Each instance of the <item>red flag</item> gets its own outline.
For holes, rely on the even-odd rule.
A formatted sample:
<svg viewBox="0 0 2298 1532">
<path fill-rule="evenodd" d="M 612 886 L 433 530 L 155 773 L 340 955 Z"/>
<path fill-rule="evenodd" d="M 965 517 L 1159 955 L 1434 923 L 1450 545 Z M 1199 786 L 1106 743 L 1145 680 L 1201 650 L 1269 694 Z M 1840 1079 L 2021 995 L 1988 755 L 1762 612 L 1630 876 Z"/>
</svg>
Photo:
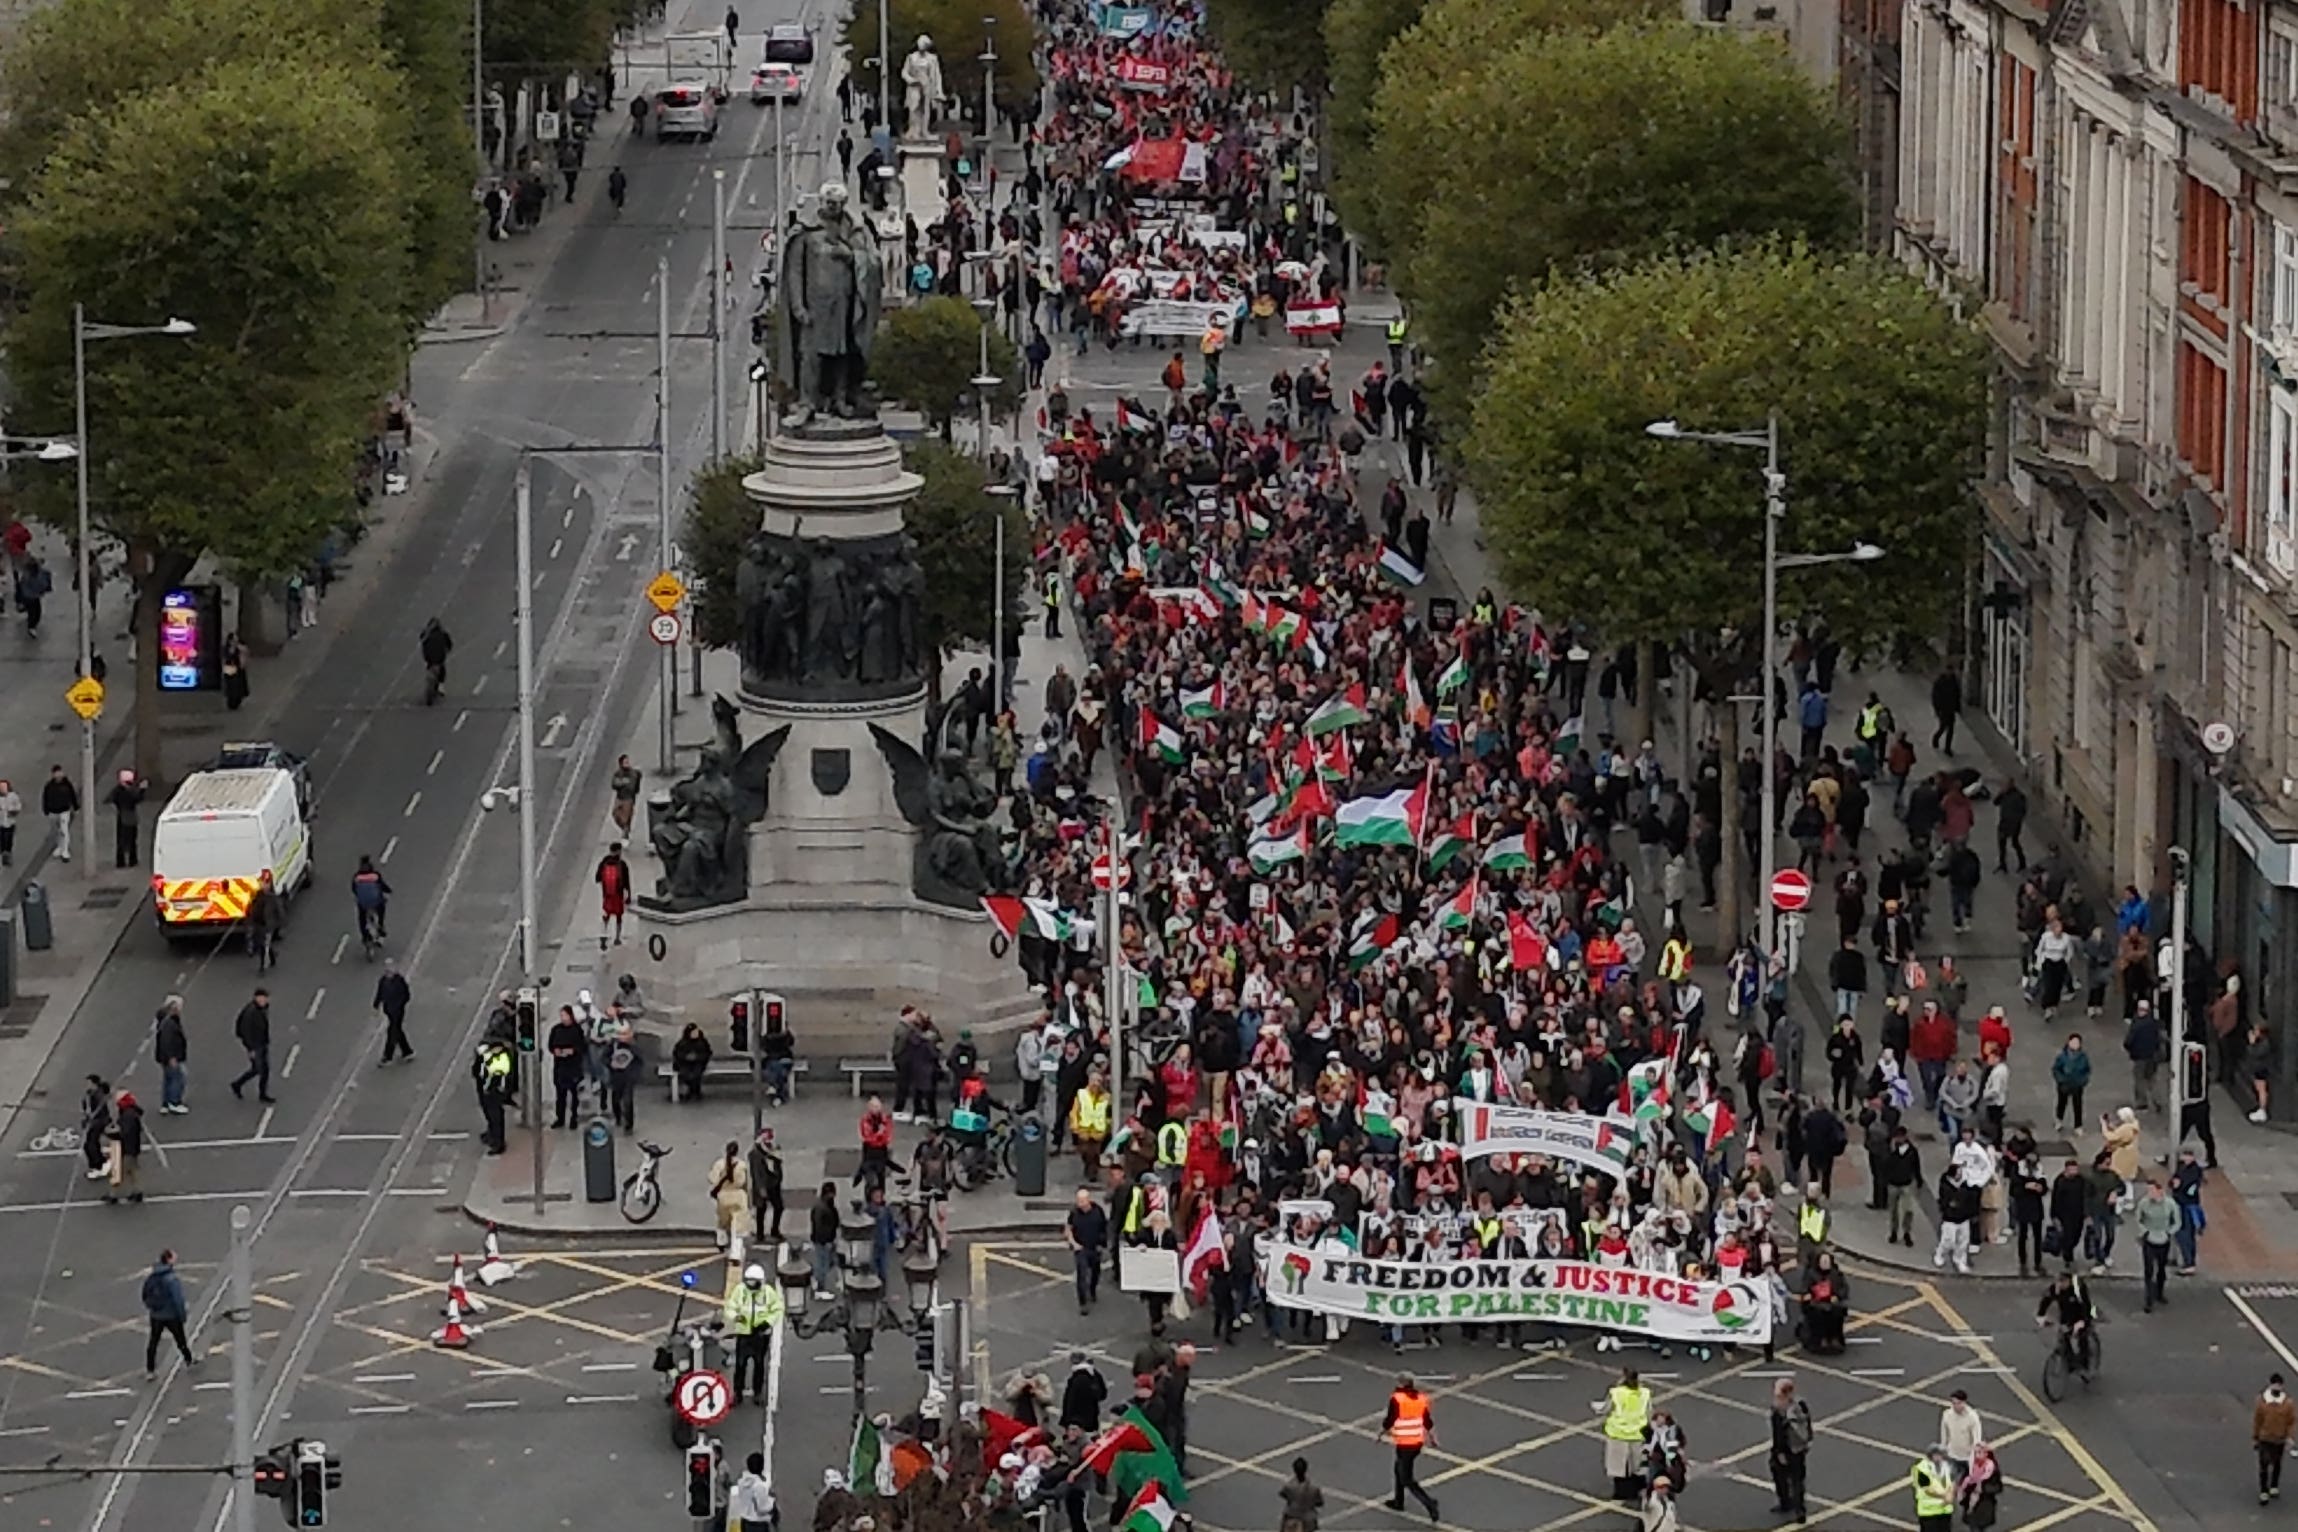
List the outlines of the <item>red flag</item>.
<svg viewBox="0 0 2298 1532">
<path fill-rule="evenodd" d="M 1522 912 L 1510 911 L 1509 919 L 1510 963 L 1517 971 L 1538 972 L 1544 968 L 1546 957 L 1546 942 Z"/>
</svg>

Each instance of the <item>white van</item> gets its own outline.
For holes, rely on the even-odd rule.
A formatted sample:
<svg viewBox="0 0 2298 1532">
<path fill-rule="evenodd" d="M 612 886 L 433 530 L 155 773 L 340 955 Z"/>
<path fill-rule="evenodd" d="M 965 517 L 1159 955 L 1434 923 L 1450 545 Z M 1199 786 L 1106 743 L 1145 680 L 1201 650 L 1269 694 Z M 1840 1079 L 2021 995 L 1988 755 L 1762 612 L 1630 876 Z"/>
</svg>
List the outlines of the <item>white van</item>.
<svg viewBox="0 0 2298 1532">
<path fill-rule="evenodd" d="M 283 898 L 310 884 L 312 876 L 311 837 L 301 809 L 295 774 L 279 767 L 200 771 L 185 781 L 159 817 L 152 838 L 154 915 L 163 933 L 172 935 L 208 932 L 237 922 L 245 915 L 265 872 Z"/>
</svg>

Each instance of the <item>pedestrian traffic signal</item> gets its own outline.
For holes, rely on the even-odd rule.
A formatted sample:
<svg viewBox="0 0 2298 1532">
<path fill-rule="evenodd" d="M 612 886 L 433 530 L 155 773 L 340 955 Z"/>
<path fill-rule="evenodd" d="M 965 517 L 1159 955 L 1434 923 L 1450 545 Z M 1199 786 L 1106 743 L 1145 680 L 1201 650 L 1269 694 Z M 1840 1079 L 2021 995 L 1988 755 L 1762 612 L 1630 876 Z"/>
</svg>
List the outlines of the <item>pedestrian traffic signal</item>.
<svg viewBox="0 0 2298 1532">
<path fill-rule="evenodd" d="M 764 997 L 765 1031 L 769 1035 L 786 1030 L 785 1015 L 785 1001 L 781 995 L 768 993 Z"/>
<path fill-rule="evenodd" d="M 283 1518 L 292 1526 L 297 1524 L 294 1498 L 288 1465 L 295 1458 L 295 1445 L 275 1447 L 254 1457 L 252 1467 L 251 1484 L 256 1495 L 281 1501 Z"/>
<path fill-rule="evenodd" d="M 2183 1105 L 2190 1106 L 2206 1101 L 2208 1096 L 2208 1056 L 2205 1044 L 2190 1040 L 2182 1045 L 2183 1065 L 2180 1075 L 2181 1101 Z"/>
<path fill-rule="evenodd" d="M 709 1520 L 714 1513 L 715 1446 L 707 1436 L 698 1438 L 686 1451 L 687 1510 L 690 1517 L 700 1520 Z"/>
<path fill-rule="evenodd" d="M 520 1053 L 534 1053 L 538 1047 L 539 995 L 535 989 L 523 988 L 516 993 L 515 1002 L 516 1042 Z"/>
<path fill-rule="evenodd" d="M 330 1456 L 323 1441 L 298 1441 L 294 1489 L 296 1512 L 293 1524 L 305 1528 L 320 1528 L 326 1525 L 327 1491 L 341 1483 L 340 1459 Z"/>
</svg>

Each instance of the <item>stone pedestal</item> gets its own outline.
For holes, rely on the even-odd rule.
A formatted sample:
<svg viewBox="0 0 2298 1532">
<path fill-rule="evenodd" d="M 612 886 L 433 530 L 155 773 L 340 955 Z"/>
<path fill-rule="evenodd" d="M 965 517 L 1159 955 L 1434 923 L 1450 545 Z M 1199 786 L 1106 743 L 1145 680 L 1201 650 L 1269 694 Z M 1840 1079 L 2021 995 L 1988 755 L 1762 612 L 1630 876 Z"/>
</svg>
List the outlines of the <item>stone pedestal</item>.
<svg viewBox="0 0 2298 1532">
<path fill-rule="evenodd" d="M 897 144 L 903 204 L 905 211 L 918 222 L 921 229 L 939 217 L 947 202 L 944 190 L 947 180 L 945 145 L 941 141 L 904 139 Z"/>
</svg>

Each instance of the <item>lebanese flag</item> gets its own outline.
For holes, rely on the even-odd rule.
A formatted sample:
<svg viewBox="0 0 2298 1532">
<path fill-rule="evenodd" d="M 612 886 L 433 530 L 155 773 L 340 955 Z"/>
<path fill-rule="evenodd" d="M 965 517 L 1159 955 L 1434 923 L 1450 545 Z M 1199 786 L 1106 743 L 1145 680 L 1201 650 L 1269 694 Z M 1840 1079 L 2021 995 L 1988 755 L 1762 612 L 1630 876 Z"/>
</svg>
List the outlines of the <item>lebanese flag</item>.
<svg viewBox="0 0 2298 1532">
<path fill-rule="evenodd" d="M 1194 1304 L 1201 1306 L 1207 1302 L 1210 1278 L 1215 1269 L 1226 1269 L 1226 1255 L 1223 1243 L 1223 1230 L 1217 1215 L 1209 1206 L 1200 1218 L 1181 1257 L 1181 1276 Z"/>
<path fill-rule="evenodd" d="M 1302 298 L 1287 306 L 1286 325 L 1289 332 L 1297 336 L 1314 335 L 1338 335 L 1343 327 L 1343 313 L 1339 304 L 1323 302 L 1312 298 Z"/>
</svg>

